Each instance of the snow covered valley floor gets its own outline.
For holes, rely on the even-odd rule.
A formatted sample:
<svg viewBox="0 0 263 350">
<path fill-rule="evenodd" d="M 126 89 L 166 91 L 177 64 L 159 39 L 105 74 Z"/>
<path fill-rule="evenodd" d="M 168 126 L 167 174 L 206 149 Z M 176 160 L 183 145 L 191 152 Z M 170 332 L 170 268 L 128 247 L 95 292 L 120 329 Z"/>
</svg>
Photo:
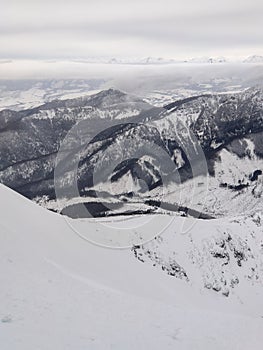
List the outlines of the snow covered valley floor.
<svg viewBox="0 0 263 350">
<path fill-rule="evenodd" d="M 129 249 L 107 249 L 84 240 L 74 232 L 65 217 L 40 207 L 0 184 L 0 350 L 7 350 L 94 350 L 164 349 L 193 350 L 203 349 L 252 350 L 262 349 L 263 339 L 263 302 L 262 295 L 263 267 L 263 250 L 262 213 L 247 217 L 210 220 L 200 220 L 176 216 L 164 232 L 149 243 Z M 75 220 L 80 230 L 94 231 L 98 226 L 98 219 Z M 165 221 L 170 222 L 172 217 L 163 215 L 158 219 Z M 186 233 L 181 233 L 182 224 L 187 227 Z M 117 217 L 110 220 L 121 220 Z"/>
</svg>

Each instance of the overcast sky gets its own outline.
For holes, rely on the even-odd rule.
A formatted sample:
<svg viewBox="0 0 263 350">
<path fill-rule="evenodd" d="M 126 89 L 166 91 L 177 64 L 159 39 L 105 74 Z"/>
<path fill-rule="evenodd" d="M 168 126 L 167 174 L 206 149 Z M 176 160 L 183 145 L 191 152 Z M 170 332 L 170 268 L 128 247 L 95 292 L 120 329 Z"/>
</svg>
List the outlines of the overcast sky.
<svg viewBox="0 0 263 350">
<path fill-rule="evenodd" d="M 214 56 L 243 57 L 253 54 L 263 54 L 262 44 L 263 40 L 262 25 L 263 9 L 262 0 L 222 0 L 218 1 L 208 0 L 128 0 L 52 0 L 0 0 L 1 9 L 0 18 L 0 35 L 1 59 L 65 59 L 95 57 L 99 56 L 108 57 L 116 56 L 123 57 L 142 57 L 149 56 L 171 58 L 188 58 L 194 56 Z"/>
</svg>

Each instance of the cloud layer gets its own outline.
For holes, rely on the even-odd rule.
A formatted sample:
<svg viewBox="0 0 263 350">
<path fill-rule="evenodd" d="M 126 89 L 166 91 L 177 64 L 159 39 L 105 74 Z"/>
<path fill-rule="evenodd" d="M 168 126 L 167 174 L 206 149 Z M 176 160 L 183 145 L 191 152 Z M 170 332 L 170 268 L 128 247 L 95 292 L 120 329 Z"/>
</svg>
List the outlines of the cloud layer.
<svg viewBox="0 0 263 350">
<path fill-rule="evenodd" d="M 156 56 L 182 58 L 199 55 L 212 55 L 245 56 L 256 53 L 263 54 L 262 44 L 263 40 L 262 23 L 263 6 L 261 0 L 221 0 L 220 2 L 187 0 L 182 1 L 172 0 L 159 0 L 155 1 L 141 0 L 128 1 L 124 0 L 98 0 L 94 1 L 86 0 L 65 1 L 59 0 L 47 1 L 31 0 L 10 0 L 2 6 L 0 28 L 1 59 L 57 59 L 80 58 L 99 56 L 109 57 L 116 56 Z"/>
</svg>

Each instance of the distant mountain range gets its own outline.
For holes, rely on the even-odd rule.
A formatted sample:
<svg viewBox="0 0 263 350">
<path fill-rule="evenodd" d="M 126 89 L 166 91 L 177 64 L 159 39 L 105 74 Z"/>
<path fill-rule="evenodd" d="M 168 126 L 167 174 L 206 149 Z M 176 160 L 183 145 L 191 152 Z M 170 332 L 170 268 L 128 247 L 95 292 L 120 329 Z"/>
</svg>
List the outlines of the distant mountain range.
<svg viewBox="0 0 263 350">
<path fill-rule="evenodd" d="M 63 61 L 64 63 L 71 62 L 83 64 L 100 64 L 123 65 L 158 65 L 181 64 L 211 64 L 234 63 L 263 63 L 263 55 L 252 55 L 244 59 L 240 58 L 232 58 L 221 56 L 206 56 L 183 58 L 170 58 L 149 56 L 143 57 L 90 57 L 74 59 L 66 60 Z M 4 60 L 0 60 L 0 65 L 10 65 L 16 62 L 16 60 L 6 60 L 2 59 Z M 50 61 L 44 61 L 41 63 L 46 63 L 53 64 L 61 62 L 58 60 L 52 60 Z"/>
<path fill-rule="evenodd" d="M 140 65 L 152 65 L 175 64 L 186 63 L 193 64 L 197 63 L 204 64 L 212 64 L 237 62 L 250 63 L 263 63 L 263 56 L 254 55 L 242 60 L 235 60 L 227 58 L 222 56 L 216 57 L 210 56 L 196 57 L 185 59 L 177 59 L 171 58 L 169 59 L 161 57 L 152 57 L 152 56 L 140 58 L 117 58 L 113 57 L 111 58 L 91 58 L 83 60 L 77 60 L 77 62 L 88 63 L 96 63 L 117 64 Z"/>
</svg>

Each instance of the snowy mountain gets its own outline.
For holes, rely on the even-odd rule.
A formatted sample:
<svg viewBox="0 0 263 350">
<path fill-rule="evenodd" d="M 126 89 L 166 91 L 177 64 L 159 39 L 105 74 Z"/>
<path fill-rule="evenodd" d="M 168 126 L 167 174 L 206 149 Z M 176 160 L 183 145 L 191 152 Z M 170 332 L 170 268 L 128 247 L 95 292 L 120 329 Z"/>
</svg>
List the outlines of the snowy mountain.
<svg viewBox="0 0 263 350">
<path fill-rule="evenodd" d="M 148 57 L 122 58 L 114 57 L 107 59 L 100 58 L 96 59 L 88 59 L 84 62 L 88 63 L 92 63 L 96 62 L 114 64 L 139 65 L 165 65 L 170 64 L 193 63 L 225 63 L 229 61 L 226 58 L 222 56 L 218 57 L 194 57 L 190 59 L 178 59 L 174 58 L 154 57 L 150 56 Z"/>
<path fill-rule="evenodd" d="M 48 341 L 50 350 L 56 348 L 132 349 L 136 348 L 173 349 L 179 345 L 182 350 L 211 348 L 220 349 L 259 350 L 262 346 L 262 282 L 263 266 L 261 216 L 240 219 L 208 221 L 175 217 L 172 224 L 156 239 L 146 244 L 128 249 L 103 249 L 84 240 L 72 230 L 71 225 L 77 224 L 81 232 L 106 231 L 111 239 L 111 226 L 118 223 L 118 217 L 108 222 L 104 219 L 66 220 L 60 215 L 47 211 L 9 189 L 0 185 L 0 230 L 1 242 L 0 251 L 1 299 L 5 300 L 0 311 L 1 346 L 6 350 L 35 349 Z M 170 221 L 169 215 L 156 217 L 165 227 Z M 131 220 L 135 224 L 140 217 L 122 217 L 127 226 Z M 143 225 L 133 230 L 143 233 L 145 229 Z M 184 225 L 190 228 L 185 235 L 181 230 Z"/>
<path fill-rule="evenodd" d="M 263 63 L 263 56 L 255 55 L 251 56 L 250 56 L 243 61 L 245 63 Z"/>
<path fill-rule="evenodd" d="M 196 57 L 186 60 L 186 62 L 191 63 L 221 63 L 225 63 L 229 61 L 224 57 Z"/>
<path fill-rule="evenodd" d="M 132 180 L 138 184 L 138 178 L 143 179 L 151 190 L 145 192 L 142 188 L 136 192 L 141 200 L 148 203 L 149 197 L 159 199 L 151 204 L 164 202 L 174 205 L 191 208 L 215 216 L 234 215 L 248 213 L 252 214 L 257 210 L 262 209 L 262 172 L 263 168 L 262 151 L 262 101 L 261 92 L 253 89 L 242 94 L 223 96 L 204 96 L 169 105 L 167 113 L 160 112 L 155 115 L 147 116 L 147 131 L 148 140 L 152 137 L 156 143 L 163 146 L 171 156 L 176 153 L 176 160 L 181 183 L 165 175 L 165 168 L 161 169 L 164 173 L 162 178 L 165 182 L 165 194 L 163 194 L 164 188 L 160 185 L 161 177 L 158 173 L 159 167 L 155 173 L 145 161 L 143 171 L 141 163 L 124 163 L 119 172 L 114 174 L 109 183 L 98 186 L 99 191 L 111 191 L 119 195 L 124 194 L 122 182 L 128 183 Z M 207 164 L 207 169 L 201 169 L 199 175 L 191 179 L 191 168 L 193 161 L 186 156 L 187 150 L 187 144 L 192 144 L 191 135 L 183 134 L 185 124 L 189 126 L 202 148 Z M 114 189 L 109 184 L 116 181 Z M 145 140 L 145 135 L 139 137 Z M 144 126 L 139 129 L 143 132 Z M 139 200 L 135 195 L 134 200 Z M 170 206 L 170 210 L 174 209 Z"/>
<path fill-rule="evenodd" d="M 263 238 L 262 232 L 263 208 L 263 97 L 261 88 L 252 88 L 241 92 L 222 94 L 202 94 L 172 101 L 162 107 L 155 107 L 136 97 L 111 89 L 92 95 L 72 99 L 54 100 L 40 106 L 19 111 L 0 110 L 0 182 L 5 185 L 0 185 L 0 271 L 1 279 L 0 298 L 5 301 L 0 310 L 0 343 L 5 350 L 27 349 L 34 350 L 41 344 L 48 344 L 49 348 L 100 349 L 183 349 L 221 349 L 258 350 L 262 348 L 262 326 Z M 78 192 L 77 197 L 71 186 L 74 181 Z"/>
<path fill-rule="evenodd" d="M 138 58 L 132 58 L 134 59 L 128 58 L 113 58 L 109 59 L 108 63 L 115 64 L 121 64 L 140 65 L 152 65 L 169 64 L 180 63 L 181 61 L 173 59 L 168 59 L 161 57 L 154 57 L 148 56 L 150 57 Z"/>
<path fill-rule="evenodd" d="M 47 204 L 50 209 L 59 210 L 72 217 L 79 217 L 80 201 L 96 216 L 134 212 L 155 212 L 161 210 L 160 205 L 165 200 L 165 212 L 178 211 L 188 215 L 192 213 L 210 217 L 218 217 L 226 215 L 229 210 L 234 215 L 246 213 L 255 214 L 255 208 L 261 208 L 262 188 L 262 134 L 263 130 L 262 107 L 262 90 L 254 88 L 235 94 L 205 95 L 192 97 L 170 103 L 162 108 L 153 107 L 139 99 L 111 89 L 92 96 L 72 100 L 54 101 L 36 108 L 19 112 L 1 111 L 1 129 L 0 152 L 1 158 L 0 181 L 28 197 L 42 202 L 48 200 Z M 77 177 L 77 185 L 82 198 L 77 198 L 69 194 L 62 198 L 62 206 L 55 201 L 54 170 L 61 143 L 72 127 L 76 126 L 80 121 L 82 126 L 75 136 L 70 136 L 66 152 L 59 161 L 64 171 L 57 178 L 57 188 L 69 189 L 75 174 L 72 170 L 72 162 L 66 159 L 79 159 Z M 193 198 L 187 194 L 194 187 L 196 192 Z M 162 199 L 162 193 L 165 188 L 165 199 Z M 233 201 L 228 209 L 230 196 Z M 111 210 L 106 209 L 111 202 Z"/>
</svg>

